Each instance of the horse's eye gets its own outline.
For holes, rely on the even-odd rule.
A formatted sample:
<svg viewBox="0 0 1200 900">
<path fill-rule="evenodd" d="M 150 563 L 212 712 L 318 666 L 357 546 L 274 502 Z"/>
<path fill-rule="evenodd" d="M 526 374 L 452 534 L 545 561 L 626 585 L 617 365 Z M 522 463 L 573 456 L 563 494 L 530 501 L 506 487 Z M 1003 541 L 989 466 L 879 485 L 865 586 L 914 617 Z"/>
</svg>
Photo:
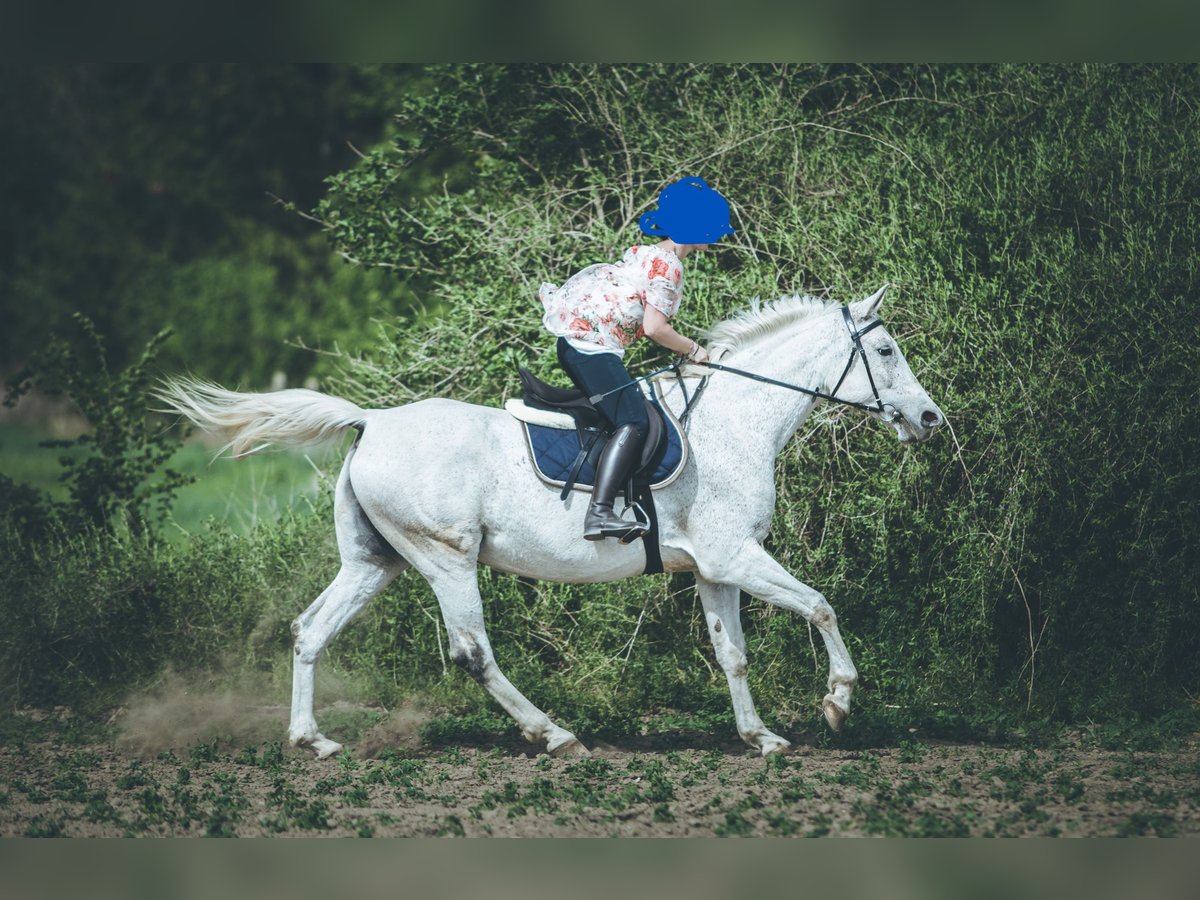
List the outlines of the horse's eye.
<svg viewBox="0 0 1200 900">
<path fill-rule="evenodd" d="M 890 346 L 886 346 L 878 349 L 879 354 L 882 356 L 888 356 L 892 355 L 893 350 Z"/>
</svg>

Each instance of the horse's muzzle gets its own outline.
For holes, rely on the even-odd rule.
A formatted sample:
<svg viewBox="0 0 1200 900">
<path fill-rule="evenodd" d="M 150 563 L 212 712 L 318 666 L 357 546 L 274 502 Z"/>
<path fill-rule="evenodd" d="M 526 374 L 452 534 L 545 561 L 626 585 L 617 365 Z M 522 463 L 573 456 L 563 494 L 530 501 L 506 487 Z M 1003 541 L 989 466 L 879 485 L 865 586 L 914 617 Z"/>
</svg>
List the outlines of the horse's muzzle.
<svg viewBox="0 0 1200 900">
<path fill-rule="evenodd" d="M 929 439 L 937 428 L 943 424 L 944 418 L 936 408 L 930 407 L 923 409 L 917 418 L 911 418 L 889 404 L 885 404 L 884 411 L 881 415 L 882 420 L 894 428 L 901 444 L 915 444 Z"/>
</svg>

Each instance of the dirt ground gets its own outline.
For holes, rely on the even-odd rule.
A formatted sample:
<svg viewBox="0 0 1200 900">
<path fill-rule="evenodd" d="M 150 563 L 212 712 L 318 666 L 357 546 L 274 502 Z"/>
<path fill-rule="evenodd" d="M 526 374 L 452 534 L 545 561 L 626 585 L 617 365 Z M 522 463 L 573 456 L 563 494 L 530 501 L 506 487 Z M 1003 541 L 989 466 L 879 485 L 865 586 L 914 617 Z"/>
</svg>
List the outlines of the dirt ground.
<svg viewBox="0 0 1200 900">
<path fill-rule="evenodd" d="M 905 740 L 893 746 L 853 750 L 801 745 L 790 755 L 763 760 L 736 743 L 684 732 L 632 738 L 613 744 L 593 743 L 591 758 L 554 759 L 507 739 L 429 748 L 402 737 L 383 741 L 366 729 L 341 757 L 320 762 L 271 740 L 254 743 L 228 736 L 166 749 L 132 743 L 113 730 L 100 737 L 65 714 L 26 710 L 9 721 L 0 750 L 0 836 L 466 836 L 679 837 L 746 836 L 1200 836 L 1200 760 L 1196 737 L 1167 752 L 1099 749 L 1075 734 L 1036 748 Z"/>
</svg>

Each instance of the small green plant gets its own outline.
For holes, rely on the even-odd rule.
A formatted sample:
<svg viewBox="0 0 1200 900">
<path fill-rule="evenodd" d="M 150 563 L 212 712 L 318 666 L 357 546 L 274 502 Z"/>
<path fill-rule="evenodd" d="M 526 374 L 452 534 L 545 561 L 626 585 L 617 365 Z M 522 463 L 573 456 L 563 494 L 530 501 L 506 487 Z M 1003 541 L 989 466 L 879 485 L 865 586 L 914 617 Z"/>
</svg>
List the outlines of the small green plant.
<svg viewBox="0 0 1200 900">
<path fill-rule="evenodd" d="M 343 774 L 338 776 L 327 778 L 323 778 L 314 783 L 312 790 L 313 795 L 331 795 L 337 788 L 352 784 L 352 779 L 349 775 Z"/>
<path fill-rule="evenodd" d="M 97 824 L 122 824 L 121 818 L 115 807 L 108 801 L 107 796 L 104 792 L 96 792 L 90 796 L 81 814 L 86 821 Z"/>
<path fill-rule="evenodd" d="M 65 836 L 63 819 L 47 816 L 37 816 L 30 821 L 22 833 L 24 837 L 33 838 L 53 838 Z"/>
<path fill-rule="evenodd" d="M 1074 775 L 1062 773 L 1054 779 L 1054 786 L 1064 802 L 1069 803 L 1075 802 L 1083 797 L 1085 792 L 1084 782 Z"/>
<path fill-rule="evenodd" d="M 285 758 L 282 747 L 281 741 L 271 741 L 264 744 L 259 763 L 261 767 L 271 772 L 278 772 L 284 764 Z"/>
<path fill-rule="evenodd" d="M 829 817 L 823 814 L 818 814 L 813 820 L 813 824 L 806 836 L 812 838 L 816 838 L 823 837 L 829 834 L 833 823 Z"/>
<path fill-rule="evenodd" d="M 205 836 L 213 838 L 231 838 L 236 837 L 235 820 L 226 810 L 214 810 L 205 823 Z"/>
<path fill-rule="evenodd" d="M 724 823 L 716 827 L 715 834 L 719 837 L 750 836 L 753 832 L 753 827 L 741 811 L 736 809 L 727 811 Z"/>
<path fill-rule="evenodd" d="M 342 798 L 348 805 L 359 808 L 367 806 L 369 801 L 369 794 L 365 786 L 359 784 L 342 793 Z"/>
<path fill-rule="evenodd" d="M 88 795 L 89 788 L 86 778 L 78 772 L 73 771 L 58 775 L 52 780 L 52 785 L 58 793 L 59 799 L 71 802 L 86 802 Z"/>
<path fill-rule="evenodd" d="M 787 815 L 782 813 L 771 813 L 766 816 L 768 827 L 772 832 L 781 836 L 790 836 L 796 834 L 799 829 L 799 824 L 793 819 Z"/>
<path fill-rule="evenodd" d="M 14 779 L 9 782 L 13 788 L 25 794 L 28 801 L 32 803 L 39 804 L 47 803 L 51 797 L 40 787 L 20 779 Z"/>
<path fill-rule="evenodd" d="M 613 775 L 614 767 L 610 761 L 596 757 L 590 757 L 578 762 L 570 764 L 566 767 L 566 771 L 569 776 L 577 780 L 596 779 L 605 779 Z"/>
<path fill-rule="evenodd" d="M 290 818 L 296 827 L 306 830 L 325 830 L 332 827 L 329 821 L 330 811 L 328 805 L 322 801 L 316 800 L 310 802 L 298 804 L 289 811 Z"/>
<path fill-rule="evenodd" d="M 128 791 L 140 787 L 151 785 L 153 780 L 139 761 L 134 760 L 129 766 L 126 772 L 117 778 L 116 785 L 120 790 Z"/>
<path fill-rule="evenodd" d="M 385 783 L 385 774 L 382 768 L 377 766 L 369 766 L 362 776 L 360 782 L 365 785 L 381 784 Z"/>
<path fill-rule="evenodd" d="M 673 786 L 666 774 L 665 768 L 661 762 L 653 761 L 646 766 L 643 774 L 648 784 L 645 796 L 648 802 L 660 803 L 675 799 L 675 794 Z"/>
<path fill-rule="evenodd" d="M 911 836 L 918 837 L 970 837 L 970 830 L 966 823 L 958 817 L 928 812 L 920 814 L 907 833 Z"/>
<path fill-rule="evenodd" d="M 1153 835 L 1164 838 L 1177 836 L 1179 832 L 1177 822 L 1171 815 L 1160 813 L 1135 812 L 1118 829 L 1116 833 L 1117 837 L 1131 837 Z"/>
<path fill-rule="evenodd" d="M 208 741 L 204 741 L 197 744 L 190 749 L 189 753 L 191 761 L 194 765 L 198 765 L 215 762 L 218 758 L 218 741 L 215 737 Z"/>
<path fill-rule="evenodd" d="M 465 837 L 466 834 L 464 826 L 460 818 L 456 815 L 451 814 L 443 818 L 437 832 L 437 836 Z"/>
</svg>

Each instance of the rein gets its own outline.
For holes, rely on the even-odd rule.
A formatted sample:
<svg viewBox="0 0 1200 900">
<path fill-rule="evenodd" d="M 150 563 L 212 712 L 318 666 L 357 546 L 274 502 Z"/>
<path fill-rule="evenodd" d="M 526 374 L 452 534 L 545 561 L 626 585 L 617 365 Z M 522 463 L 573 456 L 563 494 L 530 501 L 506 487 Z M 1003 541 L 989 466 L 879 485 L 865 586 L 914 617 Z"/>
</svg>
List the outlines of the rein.
<svg viewBox="0 0 1200 900">
<path fill-rule="evenodd" d="M 883 324 L 878 318 L 861 330 L 855 328 L 848 307 L 843 305 L 841 310 L 854 344 L 850 351 L 849 358 L 841 376 L 830 394 L 793 384 L 730 366 L 711 362 L 695 365 L 742 376 L 749 379 L 806 394 L 816 398 L 828 400 L 869 412 L 884 413 L 885 409 L 875 384 L 861 339 L 862 335 Z M 856 355 L 862 359 L 875 400 L 874 406 L 837 397 L 837 393 L 853 365 Z M 705 376 L 694 397 L 686 403 L 680 418 L 682 422 L 700 398 L 711 376 Z M 683 382 L 677 367 L 676 375 Z"/>
<path fill-rule="evenodd" d="M 846 365 L 831 394 L 793 384 L 730 366 L 712 362 L 694 365 L 740 376 L 763 383 L 784 388 L 873 413 L 885 414 L 885 408 L 877 390 L 861 338 L 865 334 L 882 324 L 882 320 L 878 318 L 860 330 L 855 327 L 848 306 L 842 305 L 841 311 L 854 344 Z M 688 399 L 681 368 L 683 361 L 682 357 L 674 362 L 637 378 L 617 388 L 589 397 L 588 401 L 594 405 L 601 399 L 659 375 L 673 370 L 684 393 L 685 406 L 679 417 L 680 422 L 684 422 L 691 410 L 702 396 L 711 376 L 705 376 L 694 396 Z M 861 403 L 837 397 L 837 393 L 853 365 L 856 355 L 861 358 L 875 399 L 874 405 Z"/>
</svg>

